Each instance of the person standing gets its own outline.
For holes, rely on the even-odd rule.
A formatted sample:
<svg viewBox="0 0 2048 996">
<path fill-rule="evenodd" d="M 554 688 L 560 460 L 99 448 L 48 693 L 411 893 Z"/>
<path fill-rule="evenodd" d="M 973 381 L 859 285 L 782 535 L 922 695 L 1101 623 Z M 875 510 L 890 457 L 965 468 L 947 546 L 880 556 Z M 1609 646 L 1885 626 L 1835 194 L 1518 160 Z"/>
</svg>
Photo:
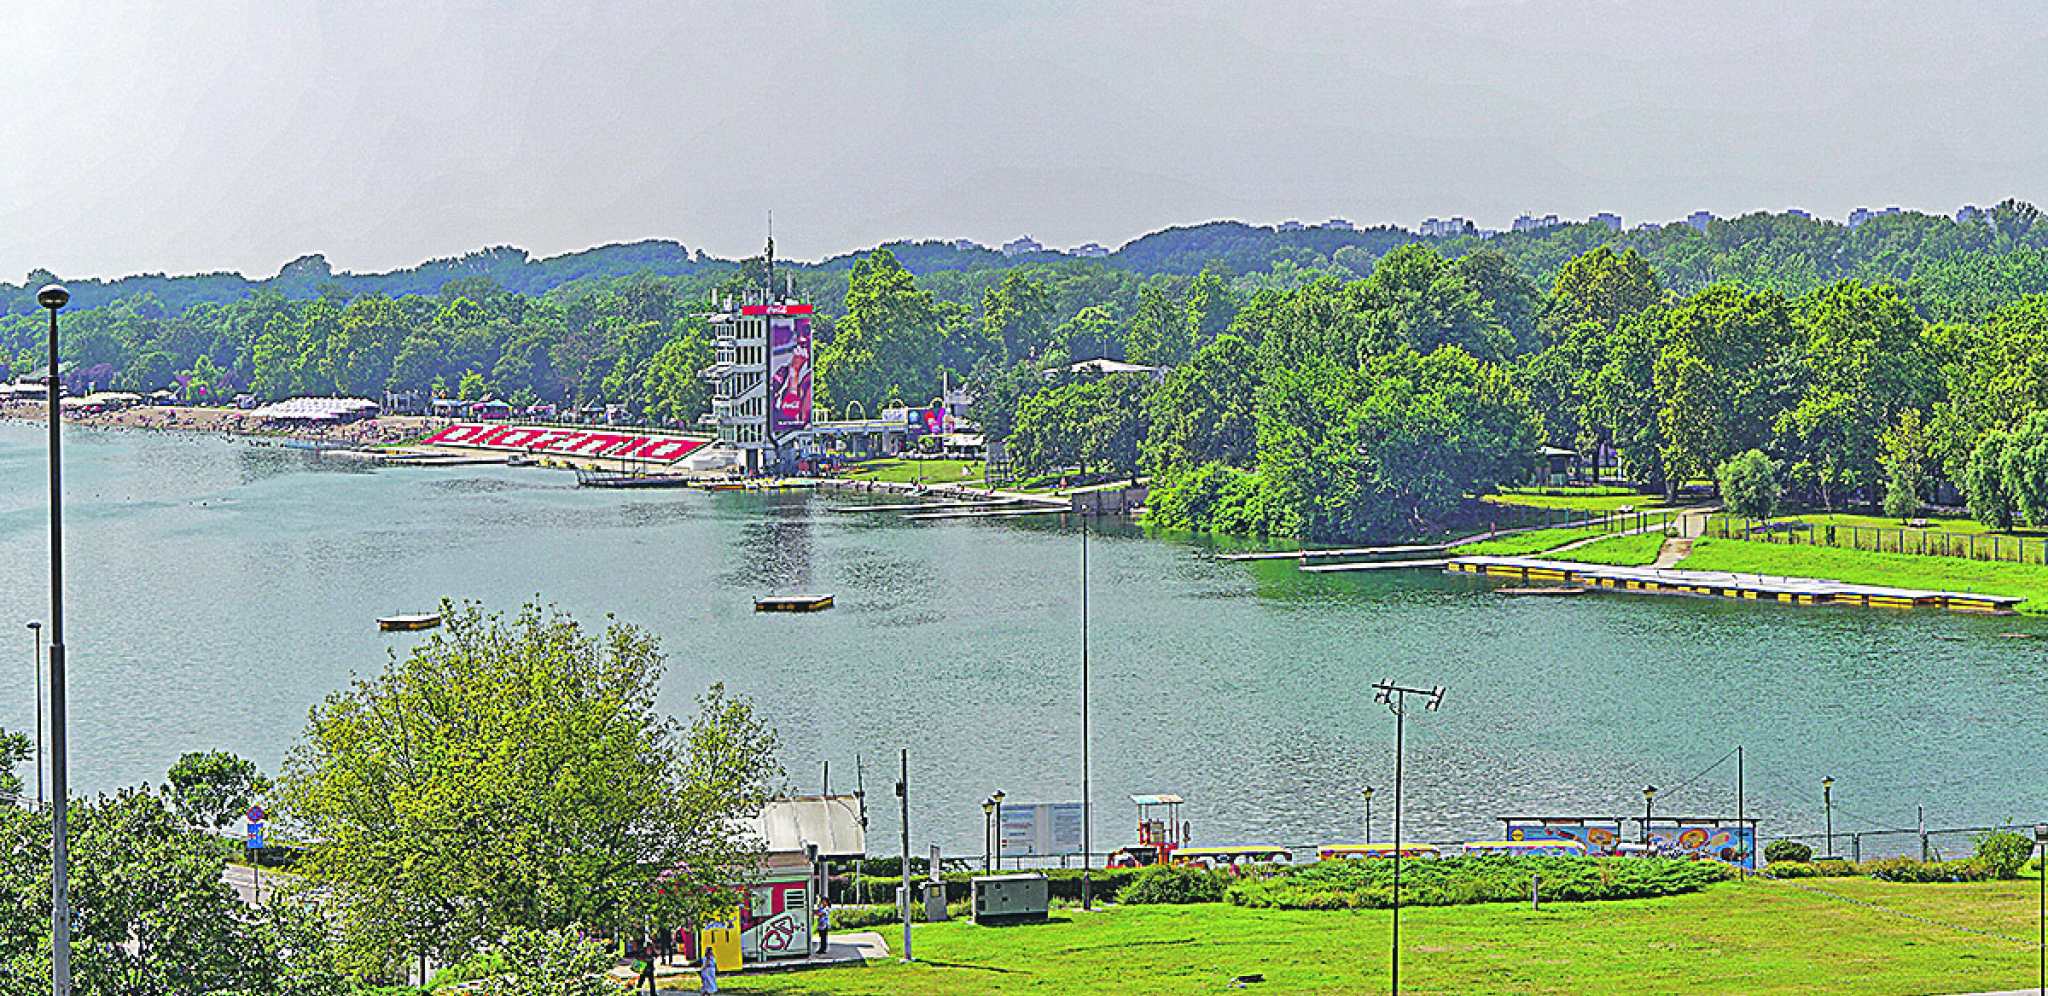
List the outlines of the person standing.
<svg viewBox="0 0 2048 996">
<path fill-rule="evenodd" d="M 818 954 L 827 954 L 829 945 L 829 934 L 831 926 L 831 907 L 828 899 L 821 898 L 815 909 L 815 919 L 819 941 Z"/>
</svg>

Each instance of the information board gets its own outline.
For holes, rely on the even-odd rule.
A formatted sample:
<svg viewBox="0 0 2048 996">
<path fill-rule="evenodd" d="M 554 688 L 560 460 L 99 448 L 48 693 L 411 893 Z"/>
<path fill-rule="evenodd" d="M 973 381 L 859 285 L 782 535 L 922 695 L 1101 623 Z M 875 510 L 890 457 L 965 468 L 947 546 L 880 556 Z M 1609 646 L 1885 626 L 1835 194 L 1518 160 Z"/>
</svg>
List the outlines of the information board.
<svg viewBox="0 0 2048 996">
<path fill-rule="evenodd" d="M 1000 855 L 1007 857 L 1079 855 L 1083 847 L 1083 805 L 1077 801 L 1068 803 L 1004 804 L 998 832 Z"/>
</svg>

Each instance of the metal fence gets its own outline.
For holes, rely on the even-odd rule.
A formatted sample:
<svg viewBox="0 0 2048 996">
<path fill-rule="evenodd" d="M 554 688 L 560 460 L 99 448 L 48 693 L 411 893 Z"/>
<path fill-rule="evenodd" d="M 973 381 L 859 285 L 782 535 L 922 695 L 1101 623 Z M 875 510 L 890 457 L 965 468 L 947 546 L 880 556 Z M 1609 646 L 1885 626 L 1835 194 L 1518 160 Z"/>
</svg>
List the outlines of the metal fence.
<svg viewBox="0 0 2048 996">
<path fill-rule="evenodd" d="M 1924 831 L 1913 828 L 1849 831 L 1837 831 L 1832 835 L 1833 855 L 1825 854 L 1830 840 L 1824 832 L 1793 835 L 1770 835 L 1769 839 L 1795 840 L 1813 847 L 1816 856 L 1838 857 L 1857 862 L 1901 856 L 1927 861 L 1951 860 L 1971 857 L 1975 853 L 1976 839 L 1985 833 L 2003 830 L 2032 838 L 2032 825 L 1931 828 Z"/>
<path fill-rule="evenodd" d="M 1923 529 L 1819 524 L 1794 521 L 1769 523 L 1718 516 L 1711 521 L 1706 533 L 1714 537 L 1790 545 L 1806 545 L 1989 561 L 2041 564 L 2048 563 L 2048 540 L 1989 533 L 1968 533 Z"/>
</svg>

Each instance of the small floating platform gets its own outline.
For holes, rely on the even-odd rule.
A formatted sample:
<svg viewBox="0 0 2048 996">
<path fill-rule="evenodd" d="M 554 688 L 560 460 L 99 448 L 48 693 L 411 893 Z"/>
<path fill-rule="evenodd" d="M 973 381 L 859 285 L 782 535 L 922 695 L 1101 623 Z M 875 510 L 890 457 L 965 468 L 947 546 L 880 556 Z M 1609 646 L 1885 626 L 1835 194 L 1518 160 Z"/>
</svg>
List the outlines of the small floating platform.
<svg viewBox="0 0 2048 996">
<path fill-rule="evenodd" d="M 1577 587 L 1505 587 L 1496 590 L 1497 594 L 1508 596 L 1531 597 L 1554 597 L 1577 596 L 1585 594 L 1589 589 Z"/>
<path fill-rule="evenodd" d="M 755 612 L 818 612 L 833 608 L 834 596 L 830 594 L 800 594 L 796 595 L 764 596 L 755 598 Z"/>
<path fill-rule="evenodd" d="M 426 630 L 439 627 L 442 623 L 442 616 L 437 613 L 423 613 L 421 614 L 398 614 L 378 618 L 377 623 L 381 631 L 389 632 Z"/>
</svg>

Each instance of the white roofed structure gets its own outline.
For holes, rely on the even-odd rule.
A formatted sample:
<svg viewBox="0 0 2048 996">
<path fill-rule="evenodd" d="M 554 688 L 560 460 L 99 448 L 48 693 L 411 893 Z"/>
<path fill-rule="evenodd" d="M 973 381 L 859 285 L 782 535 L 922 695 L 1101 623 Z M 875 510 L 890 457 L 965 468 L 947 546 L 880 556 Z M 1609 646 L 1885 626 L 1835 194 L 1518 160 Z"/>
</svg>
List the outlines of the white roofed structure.
<svg viewBox="0 0 2048 996">
<path fill-rule="evenodd" d="M 754 822 L 754 829 L 766 842 L 768 852 L 803 852 L 807 843 L 816 843 L 820 859 L 837 860 L 865 857 L 865 830 L 861 823 L 860 800 L 851 795 L 797 797 L 769 800 Z"/>
</svg>

